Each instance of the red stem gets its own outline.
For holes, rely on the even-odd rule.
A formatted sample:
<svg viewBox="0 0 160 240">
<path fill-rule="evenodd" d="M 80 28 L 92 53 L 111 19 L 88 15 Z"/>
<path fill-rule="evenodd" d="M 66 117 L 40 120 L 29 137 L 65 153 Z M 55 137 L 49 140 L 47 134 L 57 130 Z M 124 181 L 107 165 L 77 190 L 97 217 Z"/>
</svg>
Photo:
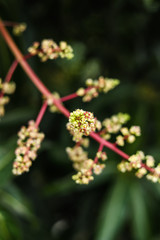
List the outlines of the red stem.
<svg viewBox="0 0 160 240">
<path fill-rule="evenodd" d="M 24 57 L 16 45 L 6 29 L 2 21 L 0 19 L 0 29 L 1 33 L 12 52 L 15 56 L 15 57 L 20 64 L 23 69 L 31 80 L 43 95 L 47 96 L 47 97 L 51 95 L 51 93 L 41 81 L 39 78 L 32 69 L 29 65 L 24 58 Z M 57 108 L 67 117 L 69 117 L 69 111 L 61 104 L 60 100 L 56 99 L 53 96 L 53 101 Z"/>
<path fill-rule="evenodd" d="M 95 164 L 99 161 L 98 160 L 97 153 L 94 159 L 93 163 L 91 167 L 87 172 L 93 173 L 92 172 L 94 165 Z M 102 151 L 102 150 L 104 146 L 101 142 L 98 149 L 98 152 Z"/>
<path fill-rule="evenodd" d="M 115 152 L 119 155 L 123 157 L 121 158 L 128 160 L 130 156 L 122 151 L 116 147 L 116 145 L 109 142 L 103 139 L 97 134 L 93 132 L 89 135 L 98 142 L 102 144 L 108 148 Z M 147 166 L 146 164 L 142 163 L 141 162 L 141 167 L 143 167 L 147 170 L 153 173 L 156 171 L 154 169 Z"/>
<path fill-rule="evenodd" d="M 43 94 L 47 96 L 51 95 L 50 94 L 50 93 L 46 87 L 43 84 L 39 78 L 34 72 L 29 65 L 25 60 L 24 57 L 10 36 L 8 32 L 5 28 L 1 20 L 0 21 L 0 30 L 6 42 L 11 50 L 15 56 L 15 57 L 22 67 L 26 73 L 32 81 L 42 93 Z"/>
<path fill-rule="evenodd" d="M 11 79 L 16 68 L 17 68 L 18 62 L 19 61 L 15 60 L 14 61 L 9 69 L 9 70 L 6 76 L 4 81 L 7 82 L 9 82 Z M 33 56 L 30 54 L 26 54 L 28 55 L 24 56 L 24 59 L 27 59 Z"/>
<path fill-rule="evenodd" d="M 9 70 L 4 81 L 5 82 L 9 82 L 10 81 L 15 70 L 18 64 L 17 60 L 14 60 L 14 61 L 9 69 Z M 3 97 L 4 94 L 2 90 L 0 93 L 0 98 Z"/>
<path fill-rule="evenodd" d="M 80 96 L 76 94 L 78 93 L 72 93 L 72 94 L 62 97 L 61 100 L 63 102 L 73 99 L 77 97 L 78 97 Z M 85 93 L 87 93 L 91 88 L 95 88 L 93 87 L 89 87 L 85 89 Z"/>
<path fill-rule="evenodd" d="M 142 163 L 141 162 L 141 167 L 142 167 L 151 172 L 154 173 L 156 171 L 154 169 L 147 166 L 146 164 Z"/>
<path fill-rule="evenodd" d="M 48 105 L 47 106 L 47 102 L 45 101 L 42 106 L 39 113 L 35 122 L 36 127 L 37 129 L 39 125 L 46 110 Z"/>
<path fill-rule="evenodd" d="M 14 61 L 9 69 L 9 70 L 6 76 L 4 81 L 7 82 L 9 82 L 10 81 L 15 70 L 18 64 L 18 62 L 19 61 L 15 60 Z"/>
<path fill-rule="evenodd" d="M 64 102 L 77 97 L 79 96 L 75 93 L 73 93 L 71 94 L 61 98 L 61 101 Z"/>
<path fill-rule="evenodd" d="M 4 80 L 4 82 L 10 82 L 11 78 L 12 78 L 13 74 L 16 69 L 18 65 L 18 61 L 15 59 L 12 64 L 8 71 L 8 72 Z M 23 57 L 26 59 L 27 59 L 33 56 L 31 54 L 27 54 L 27 55 Z M 3 97 L 4 93 L 3 95 L 3 91 L 0 92 L 0 97 Z"/>
<path fill-rule="evenodd" d="M 113 144 L 103 139 L 97 134 L 93 132 L 89 134 L 91 135 L 90 136 L 98 142 L 101 143 L 108 148 L 115 152 L 119 155 L 123 157 L 124 159 L 128 160 L 129 156 L 130 155 L 128 155 L 119 149 Z"/>
<path fill-rule="evenodd" d="M 104 146 L 101 142 L 98 149 L 98 152 L 101 152 L 103 149 Z M 97 163 L 98 161 L 98 157 L 96 156 L 94 160 L 94 163 Z"/>
</svg>

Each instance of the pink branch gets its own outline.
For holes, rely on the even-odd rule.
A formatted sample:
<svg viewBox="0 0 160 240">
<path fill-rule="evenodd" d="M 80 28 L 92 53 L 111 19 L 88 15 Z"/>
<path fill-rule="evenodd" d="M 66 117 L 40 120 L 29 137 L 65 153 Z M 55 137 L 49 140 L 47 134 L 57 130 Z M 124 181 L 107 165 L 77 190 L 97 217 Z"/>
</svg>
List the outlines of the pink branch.
<svg viewBox="0 0 160 240">
<path fill-rule="evenodd" d="M 142 167 L 151 172 L 154 173 L 156 171 L 154 169 L 147 166 L 146 164 L 142 163 L 141 162 L 141 167 Z"/>
<path fill-rule="evenodd" d="M 9 82 L 10 81 L 15 70 L 18 64 L 18 62 L 19 61 L 15 60 L 14 61 L 9 69 L 9 70 L 6 76 L 4 81 L 7 82 Z"/>
<path fill-rule="evenodd" d="M 91 135 L 90 136 L 98 142 L 101 143 L 108 148 L 115 152 L 119 155 L 123 157 L 124 159 L 128 160 L 129 156 L 130 155 L 128 155 L 119 149 L 113 144 L 100 137 L 99 135 L 93 132 L 89 134 Z"/>
<path fill-rule="evenodd" d="M 18 61 L 16 60 L 14 60 L 10 68 L 9 69 L 7 74 L 4 80 L 4 82 L 10 82 L 14 72 L 16 69 L 18 65 Z M 23 57 L 26 59 L 27 59 L 33 56 L 30 54 L 27 55 Z M 0 92 L 0 97 L 3 97 L 3 92 L 4 91 Z"/>
<path fill-rule="evenodd" d="M 75 93 L 74 93 L 72 94 L 71 94 L 61 98 L 61 101 L 64 102 L 72 99 L 77 97 L 79 96 Z"/>
<path fill-rule="evenodd" d="M 7 82 L 9 82 L 11 79 L 15 70 L 16 70 L 18 63 L 17 59 L 16 61 L 15 59 L 14 61 L 9 69 L 9 70 L 6 76 L 4 81 Z M 33 56 L 34 55 L 28 54 L 25 56 L 24 55 L 24 59 L 27 59 Z"/>
<path fill-rule="evenodd" d="M 93 132 L 89 135 L 98 142 L 102 144 L 113 151 L 119 155 L 124 159 L 128 160 L 130 156 L 122 151 L 116 147 L 116 145 L 109 142 L 100 137 L 99 135 Z M 150 172 L 154 173 L 155 172 L 154 168 L 151 168 L 146 165 L 147 164 L 141 163 L 141 167 L 142 167 L 149 171 Z"/>
<path fill-rule="evenodd" d="M 17 60 L 14 60 L 14 61 L 9 69 L 9 70 L 4 81 L 5 82 L 9 82 L 10 81 L 15 70 L 18 64 Z M 0 93 L 0 98 L 3 97 L 4 94 L 2 90 Z"/>
<path fill-rule="evenodd" d="M 98 152 L 101 152 L 103 149 L 104 146 L 101 142 L 98 149 Z M 98 159 L 97 154 L 94 160 L 94 163 L 97 163 L 98 161 Z"/>
<path fill-rule="evenodd" d="M 35 123 L 36 127 L 37 129 L 39 125 L 46 110 L 48 105 L 47 106 L 47 102 L 45 101 L 42 106 L 38 115 Z"/>
<path fill-rule="evenodd" d="M 0 31 L 6 42 L 10 48 L 12 52 L 15 56 L 15 57 L 20 64 L 23 69 L 31 80 L 39 90 L 41 93 L 47 97 L 51 95 L 51 93 L 41 81 L 39 78 L 32 69 L 29 65 L 24 58 L 24 57 L 16 45 L 6 29 L 2 21 L 0 19 Z M 53 101 L 56 107 L 67 117 L 69 117 L 69 111 L 62 105 L 60 101 L 53 97 Z"/>
<path fill-rule="evenodd" d="M 6 42 L 15 56 L 15 57 L 22 67 L 26 73 L 39 90 L 45 95 L 48 96 L 50 95 L 50 92 L 48 90 L 41 81 L 31 68 L 27 62 L 25 61 L 24 57 L 20 51 L 17 47 L 13 40 L 10 36 L 8 32 L 5 28 L 1 20 L 0 23 L 0 30 Z"/>
<path fill-rule="evenodd" d="M 72 93 L 72 94 L 62 97 L 61 100 L 63 102 L 73 99 L 77 97 L 78 97 L 80 96 L 76 94 L 78 93 Z M 85 89 L 85 93 L 86 93 L 91 89 L 95 87 L 93 87 L 89 87 Z"/>
</svg>

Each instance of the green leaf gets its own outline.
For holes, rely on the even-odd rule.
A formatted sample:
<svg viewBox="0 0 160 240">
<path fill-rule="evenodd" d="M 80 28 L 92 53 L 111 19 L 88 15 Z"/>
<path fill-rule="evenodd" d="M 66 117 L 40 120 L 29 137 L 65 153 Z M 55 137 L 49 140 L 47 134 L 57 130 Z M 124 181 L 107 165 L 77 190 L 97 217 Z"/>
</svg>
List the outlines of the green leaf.
<svg viewBox="0 0 160 240">
<path fill-rule="evenodd" d="M 3 240 L 8 240 L 12 239 L 13 240 L 20 239 L 18 240 L 22 239 L 21 236 L 21 230 L 18 225 L 18 223 L 15 218 L 14 216 L 14 219 L 11 215 L 4 211 L 0 211 L 0 239 Z"/>
<path fill-rule="evenodd" d="M 15 146 L 16 141 L 15 138 L 11 138 L 13 139 L 8 140 L 7 144 L 0 146 L 0 186 L 1 186 L 7 182 L 10 177 L 11 179 L 12 173 L 12 162 L 14 158 L 14 154 Z"/>
<path fill-rule="evenodd" d="M 11 161 L 12 160 L 13 160 L 14 153 L 13 148 L 7 152 L 4 152 L 6 153 L 1 155 L 3 156 L 0 156 L 0 171 L 2 171 Z M 3 153 L 3 148 L 2 151 Z"/>
<path fill-rule="evenodd" d="M 9 185 L 9 187 L 0 190 L 0 204 L 10 211 L 12 213 L 14 213 L 23 217 L 31 221 L 36 219 L 30 208 L 27 201 L 20 191 L 13 185 Z"/>
<path fill-rule="evenodd" d="M 10 234 L 8 230 L 7 223 L 4 215 L 0 210 L 0 237 L 1 239 L 5 239 L 8 240 L 10 238 Z"/>
<path fill-rule="evenodd" d="M 98 223 L 98 226 L 95 240 L 110 240 L 115 239 L 118 233 L 118 231 L 122 225 L 123 221 L 124 221 L 126 200 L 128 185 L 126 180 L 125 182 L 125 178 L 118 178 L 116 183 L 112 190 L 109 200 L 108 198 L 108 194 L 104 201 L 103 207 L 102 207 Z"/>
<path fill-rule="evenodd" d="M 145 200 L 145 196 L 142 187 L 139 182 L 135 181 L 137 182 L 132 183 L 131 187 L 130 188 L 130 193 L 132 212 L 132 218 L 133 230 L 133 234 L 135 237 L 135 239 L 142 240 L 147 240 L 151 239 L 150 236 L 150 227 L 149 220 L 147 212 L 147 208 Z"/>
</svg>

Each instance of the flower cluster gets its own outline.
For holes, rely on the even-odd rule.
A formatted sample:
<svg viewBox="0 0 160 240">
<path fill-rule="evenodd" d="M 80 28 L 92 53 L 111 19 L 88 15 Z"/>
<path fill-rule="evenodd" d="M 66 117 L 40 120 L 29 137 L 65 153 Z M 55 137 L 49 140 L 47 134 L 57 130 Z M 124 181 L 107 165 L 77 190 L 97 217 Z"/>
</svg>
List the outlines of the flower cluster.
<svg viewBox="0 0 160 240">
<path fill-rule="evenodd" d="M 38 55 L 40 58 L 42 62 L 46 61 L 49 59 L 55 59 L 59 57 L 64 58 L 70 59 L 73 58 L 73 51 L 72 47 L 65 42 L 63 41 L 60 42 L 58 46 L 57 43 L 51 39 L 45 39 L 43 40 L 42 40 L 41 44 L 38 42 L 34 42 L 32 46 L 28 48 L 29 53 L 30 53 L 33 55 Z"/>
<path fill-rule="evenodd" d="M 19 23 L 21 24 L 16 24 L 13 28 L 13 34 L 18 36 L 26 30 L 27 26 L 25 23 Z"/>
<path fill-rule="evenodd" d="M 154 158 L 150 155 L 146 155 L 146 157 L 142 151 L 138 151 L 137 153 L 129 157 L 128 161 L 123 160 L 122 162 L 118 164 L 118 169 L 122 172 L 131 171 L 132 169 L 136 169 L 136 173 L 135 174 L 138 178 L 142 178 L 145 174 L 146 176 L 146 178 L 154 182 L 160 182 L 160 164 L 157 165 L 157 167 L 155 167 L 155 162 Z M 148 172 L 149 170 L 149 174 Z"/>
<path fill-rule="evenodd" d="M 23 126 L 19 132 L 18 134 L 19 138 L 17 142 L 18 146 L 16 150 L 15 149 L 16 158 L 13 164 L 13 171 L 12 169 L 13 174 L 17 175 L 21 175 L 24 172 L 28 172 L 33 160 L 37 157 L 37 151 L 40 147 L 40 145 L 44 137 L 44 135 L 43 133 L 39 133 L 34 121 L 29 121 L 29 123 L 28 127 Z"/>
<path fill-rule="evenodd" d="M 93 113 L 86 111 L 81 110 L 83 109 L 78 109 L 70 113 L 69 120 L 69 121 L 67 124 L 67 128 L 73 136 L 73 140 L 77 142 L 79 142 L 82 138 L 83 134 L 84 136 L 88 136 L 90 133 L 95 131 L 96 129 L 96 120 L 94 117 Z"/>
<path fill-rule="evenodd" d="M 76 171 L 78 171 L 77 174 L 72 176 L 72 179 L 75 180 L 76 183 L 81 184 L 87 184 L 94 179 L 92 175 L 92 171 L 89 169 L 91 169 L 93 165 L 93 161 L 92 159 L 88 159 L 88 154 L 87 152 L 83 150 L 83 148 L 79 146 L 76 146 L 72 148 L 68 147 L 67 146 L 66 151 L 70 159 L 73 163 L 73 166 Z"/>
<path fill-rule="evenodd" d="M 99 162 L 101 161 L 103 162 L 107 160 L 108 158 L 106 154 L 106 152 L 98 151 L 95 158 L 93 166 L 93 172 L 97 175 L 101 174 L 102 170 L 105 168 L 105 164 Z"/>
<path fill-rule="evenodd" d="M 83 174 L 80 170 L 78 173 L 72 176 L 72 179 L 78 184 L 87 184 L 91 181 L 94 180 L 94 176 L 93 178 L 92 173 L 91 171 L 87 171 L 84 173 Z"/>
<path fill-rule="evenodd" d="M 2 79 L 0 77 L 0 116 L 3 116 L 5 112 L 4 106 L 9 102 L 9 97 L 4 95 L 7 94 L 11 94 L 15 91 L 15 87 L 16 87 L 14 82 L 9 82 L 11 83 L 6 82 L 2 83 Z"/>
<path fill-rule="evenodd" d="M 84 151 L 82 147 L 77 145 L 72 148 L 68 147 L 67 146 L 66 151 L 71 161 L 73 162 L 73 166 L 74 168 L 77 172 L 78 173 L 72 176 L 72 177 L 75 182 L 79 184 L 87 184 L 94 179 L 93 174 L 99 175 L 101 173 L 105 166 L 105 165 L 101 163 L 100 164 L 98 160 L 106 161 L 107 157 L 105 152 L 97 152 L 95 160 L 88 158 L 88 153 L 85 151 Z"/>
<path fill-rule="evenodd" d="M 157 167 L 154 168 L 154 172 L 151 173 L 151 172 L 146 175 L 148 176 L 146 176 L 148 180 L 151 180 L 153 182 L 159 182 L 160 184 L 160 164 L 158 164 Z"/>
<path fill-rule="evenodd" d="M 84 165 L 84 161 L 85 163 L 88 159 L 88 153 L 86 151 L 85 152 L 81 146 L 75 146 L 72 148 L 68 147 L 67 146 L 66 151 L 69 157 L 73 162 L 73 167 L 77 170 L 78 170 L 82 169 L 82 165 Z M 86 163 L 85 165 L 87 165 Z"/>
<path fill-rule="evenodd" d="M 126 123 L 130 118 L 130 116 L 128 114 L 124 113 L 119 113 L 116 115 L 114 115 L 110 118 L 106 118 L 102 123 L 102 125 L 104 128 L 101 133 L 101 136 L 105 139 L 110 139 L 112 133 L 114 133 L 114 134 L 119 132 L 122 127 L 122 125 Z"/>
<path fill-rule="evenodd" d="M 135 138 L 141 135 L 141 131 L 139 126 L 133 126 L 129 129 L 126 127 L 121 128 L 120 130 L 122 134 L 123 135 L 118 135 L 116 138 L 116 144 L 120 146 L 124 146 L 125 142 L 125 139 L 128 143 L 132 143 L 137 139 Z"/>
<path fill-rule="evenodd" d="M 83 96 L 82 100 L 85 102 L 92 100 L 92 98 L 98 97 L 100 91 L 106 93 L 114 88 L 119 84 L 119 80 L 117 79 L 104 78 L 102 76 L 98 78 L 98 80 L 87 79 L 86 82 L 86 84 L 88 88 L 86 90 L 83 88 L 78 89 L 78 91 L 76 92 L 78 96 Z"/>
</svg>

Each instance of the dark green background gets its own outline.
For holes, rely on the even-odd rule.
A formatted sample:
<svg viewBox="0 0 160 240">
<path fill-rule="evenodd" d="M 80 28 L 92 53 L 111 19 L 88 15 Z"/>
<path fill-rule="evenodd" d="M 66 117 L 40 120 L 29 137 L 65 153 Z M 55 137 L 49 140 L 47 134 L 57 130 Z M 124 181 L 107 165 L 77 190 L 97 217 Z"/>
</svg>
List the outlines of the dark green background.
<svg viewBox="0 0 160 240">
<path fill-rule="evenodd" d="M 6 116 L 0 120 L 0 240 L 30 240 L 34 239 L 45 240 L 125 240 L 160 240 L 159 218 L 160 190 L 159 184 L 154 184 L 144 179 L 139 180 L 132 173 L 122 174 L 117 171 L 116 164 L 122 159 L 107 149 L 109 159 L 103 173 L 87 186 L 78 186 L 70 179 L 74 171 L 64 149 L 73 144 L 65 126 L 67 119 L 59 114 L 46 113 L 40 127 L 46 136 L 39 153 L 38 157 L 31 168 L 30 172 L 19 177 L 13 177 L 11 171 L 18 131 L 22 125 L 26 125 L 28 120 L 35 119 L 41 105 L 41 95 L 30 81 L 23 71 L 18 67 L 13 77 L 17 85 L 16 93 L 11 97 L 11 102 L 6 108 Z M 123 150 L 129 154 L 133 154 L 138 150 L 142 150 L 147 154 L 153 155 L 158 163 L 160 154 L 160 38 L 159 30 L 160 18 L 160 2 L 152 0 L 112 0 L 92 2 L 84 0 L 78 1 L 70 0 L 36 1 L 0 0 L 0 16 L 3 20 L 23 22 L 27 23 L 28 27 L 25 33 L 20 37 L 13 37 L 17 44 L 25 55 L 28 47 L 35 41 L 40 41 L 45 38 L 52 38 L 57 42 L 64 40 L 73 46 L 75 57 L 72 61 L 63 60 L 49 61 L 42 64 L 37 57 L 28 61 L 37 74 L 51 91 L 58 91 L 62 97 L 75 91 L 78 87 L 83 86 L 88 77 L 95 79 L 101 76 L 119 78 L 122 83 L 116 89 L 88 103 L 82 103 L 80 98 L 66 103 L 66 107 L 71 111 L 77 108 L 82 108 L 93 112 L 101 120 L 119 112 L 127 112 L 132 116 L 129 125 L 140 125 L 142 129 L 142 135 L 132 146 L 127 144 Z M 14 58 L 0 35 L 0 77 L 4 78 Z M 93 158 L 98 145 L 92 140 L 88 155 Z"/>
</svg>

